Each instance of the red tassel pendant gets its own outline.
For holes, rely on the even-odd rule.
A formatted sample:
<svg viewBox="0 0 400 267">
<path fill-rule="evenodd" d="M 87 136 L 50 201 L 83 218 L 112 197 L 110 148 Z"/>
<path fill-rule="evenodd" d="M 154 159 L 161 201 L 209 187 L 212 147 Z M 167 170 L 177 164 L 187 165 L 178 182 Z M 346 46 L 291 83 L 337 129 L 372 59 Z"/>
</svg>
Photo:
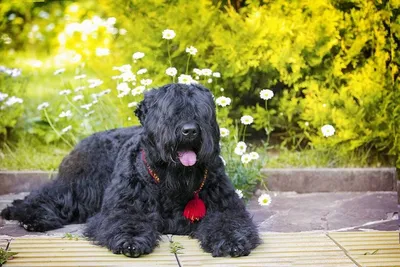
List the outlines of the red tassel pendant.
<svg viewBox="0 0 400 267">
<path fill-rule="evenodd" d="M 191 223 L 198 221 L 204 217 L 206 213 L 206 208 L 204 202 L 199 198 L 199 194 L 196 192 L 193 199 L 189 201 L 186 205 L 183 213 L 184 217 L 191 221 Z"/>
</svg>

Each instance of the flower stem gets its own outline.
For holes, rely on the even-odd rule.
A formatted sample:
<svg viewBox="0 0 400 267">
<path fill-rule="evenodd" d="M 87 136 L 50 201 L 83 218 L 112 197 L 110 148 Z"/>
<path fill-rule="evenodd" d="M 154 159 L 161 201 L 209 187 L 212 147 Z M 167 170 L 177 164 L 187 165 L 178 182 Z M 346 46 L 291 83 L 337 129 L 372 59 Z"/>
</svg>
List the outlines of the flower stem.
<svg viewBox="0 0 400 267">
<path fill-rule="evenodd" d="M 49 117 L 46 109 L 44 109 L 44 113 L 47 120 L 50 126 L 53 130 L 58 136 L 60 138 L 69 146 L 72 148 L 73 148 L 73 145 L 72 145 L 56 130 Z"/>
<path fill-rule="evenodd" d="M 270 129 L 270 115 L 268 109 L 268 103 L 267 105 L 268 101 L 266 99 L 265 102 L 265 109 L 267 113 L 267 128 L 266 126 L 268 139 L 269 141 Z"/>
<path fill-rule="evenodd" d="M 245 136 L 247 125 L 244 125 L 243 130 L 242 137 L 242 141 L 245 142 Z"/>
<path fill-rule="evenodd" d="M 71 102 L 67 96 L 65 96 L 66 99 L 69 104 L 82 116 L 83 115 L 81 111 Z"/>
<path fill-rule="evenodd" d="M 172 62 L 171 58 L 170 49 L 169 40 L 167 40 L 167 46 L 168 54 L 168 58 L 169 66 L 172 67 Z"/>
<path fill-rule="evenodd" d="M 189 64 L 191 56 L 189 53 L 186 67 L 186 74 L 185 72 L 186 76 L 188 74 Z"/>
</svg>

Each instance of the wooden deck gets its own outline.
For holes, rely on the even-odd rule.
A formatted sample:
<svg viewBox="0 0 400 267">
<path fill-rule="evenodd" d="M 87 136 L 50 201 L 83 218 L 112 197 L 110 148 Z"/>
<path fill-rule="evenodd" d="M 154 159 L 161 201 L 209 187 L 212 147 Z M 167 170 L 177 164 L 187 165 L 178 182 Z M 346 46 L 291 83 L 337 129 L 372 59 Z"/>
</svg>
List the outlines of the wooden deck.
<svg viewBox="0 0 400 267">
<path fill-rule="evenodd" d="M 378 267 L 389 266 L 393 267 L 400 266 L 400 255 L 399 232 L 334 232 L 329 234 L 307 233 L 262 233 L 264 243 L 251 253 L 249 257 L 231 258 L 214 258 L 200 249 L 197 241 L 184 236 L 164 237 L 158 248 L 152 254 L 135 259 L 113 254 L 104 248 L 98 247 L 83 239 L 73 240 L 52 237 L 16 238 L 11 240 L 10 247 L 11 251 L 19 253 L 4 266 L 6 267 L 65 266 L 183 266 L 209 266 L 213 267 L 238 266 L 266 266 L 271 267 L 280 266 L 302 266 L 329 267 L 338 266 L 342 267 L 359 266 Z M 170 247 L 170 240 L 180 243 L 183 247 L 179 254 L 172 253 Z M 7 240 L 0 240 L 0 246 L 5 247 L 7 244 Z"/>
</svg>

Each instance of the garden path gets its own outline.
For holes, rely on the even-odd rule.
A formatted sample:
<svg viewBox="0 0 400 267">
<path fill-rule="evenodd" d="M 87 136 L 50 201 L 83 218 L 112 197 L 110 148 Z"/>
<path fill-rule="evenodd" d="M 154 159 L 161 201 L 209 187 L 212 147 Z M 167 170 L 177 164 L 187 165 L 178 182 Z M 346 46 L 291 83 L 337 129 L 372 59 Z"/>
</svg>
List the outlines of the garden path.
<svg viewBox="0 0 400 267">
<path fill-rule="evenodd" d="M 130 259 L 120 255 L 115 255 L 105 249 L 93 245 L 82 238 L 74 239 L 82 233 L 82 225 L 69 225 L 63 228 L 45 233 L 29 233 L 12 221 L 0 221 L 0 245 L 5 246 L 10 240 L 10 250 L 20 253 L 5 266 L 134 266 L 277 266 L 400 266 L 400 250 L 398 226 L 397 199 L 397 192 L 327 193 L 302 194 L 270 192 L 272 196 L 271 206 L 260 207 L 255 198 L 248 203 L 248 208 L 260 230 L 263 238 L 263 244 L 252 252 L 251 256 L 236 259 L 228 258 L 213 258 L 208 254 L 201 251 L 196 241 L 183 236 L 164 236 L 163 241 L 153 254 L 136 259 Z M 0 196 L 0 210 L 14 199 L 23 197 L 25 193 Z M 171 253 L 171 242 L 177 242 L 183 246 L 181 253 Z M 71 234 L 69 238 L 62 238 L 67 233 Z"/>
</svg>

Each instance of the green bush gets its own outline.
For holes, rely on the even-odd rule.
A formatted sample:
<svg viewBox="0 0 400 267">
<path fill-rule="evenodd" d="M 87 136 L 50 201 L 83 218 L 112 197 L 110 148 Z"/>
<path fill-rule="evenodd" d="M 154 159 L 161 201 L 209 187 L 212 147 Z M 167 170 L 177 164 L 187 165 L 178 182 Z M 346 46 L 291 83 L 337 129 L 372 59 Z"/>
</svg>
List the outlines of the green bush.
<svg viewBox="0 0 400 267">
<path fill-rule="evenodd" d="M 164 44 L 159 42 L 159 31 L 170 27 L 178 33 L 180 45 L 172 47 L 172 57 L 174 62 L 182 64 L 185 59 L 181 57 L 181 53 L 187 45 L 195 45 L 205 57 L 194 58 L 192 67 L 206 65 L 223 73 L 221 84 L 228 96 L 240 97 L 243 101 L 237 101 L 234 109 L 255 114 L 254 129 L 266 129 L 266 117 L 270 118 L 268 135 L 273 129 L 284 145 L 297 147 L 307 145 L 312 148 L 321 150 L 334 149 L 343 157 L 356 153 L 366 154 L 360 164 L 390 164 L 392 155 L 399 159 L 399 135 L 398 129 L 399 105 L 397 78 L 398 74 L 398 62 L 392 62 L 398 53 L 396 41 L 399 33 L 398 18 L 398 1 L 387 2 L 353 1 L 270 1 L 262 5 L 257 1 L 246 1 L 247 5 L 238 11 L 229 5 L 219 8 L 207 1 L 188 2 L 179 0 L 172 3 L 157 1 L 144 5 L 139 1 L 129 0 L 106 1 L 101 2 L 109 14 L 116 16 L 122 25 L 128 29 L 128 36 L 119 44 L 126 49 L 151 51 L 149 59 L 160 63 L 154 65 L 154 72 L 162 72 L 166 67 L 166 54 L 160 49 Z M 266 87 L 274 90 L 277 96 L 266 109 L 257 94 Z M 332 138 L 323 137 L 321 127 L 328 124 L 337 130 Z M 239 116 L 240 112 L 234 111 L 230 115 Z"/>
</svg>

